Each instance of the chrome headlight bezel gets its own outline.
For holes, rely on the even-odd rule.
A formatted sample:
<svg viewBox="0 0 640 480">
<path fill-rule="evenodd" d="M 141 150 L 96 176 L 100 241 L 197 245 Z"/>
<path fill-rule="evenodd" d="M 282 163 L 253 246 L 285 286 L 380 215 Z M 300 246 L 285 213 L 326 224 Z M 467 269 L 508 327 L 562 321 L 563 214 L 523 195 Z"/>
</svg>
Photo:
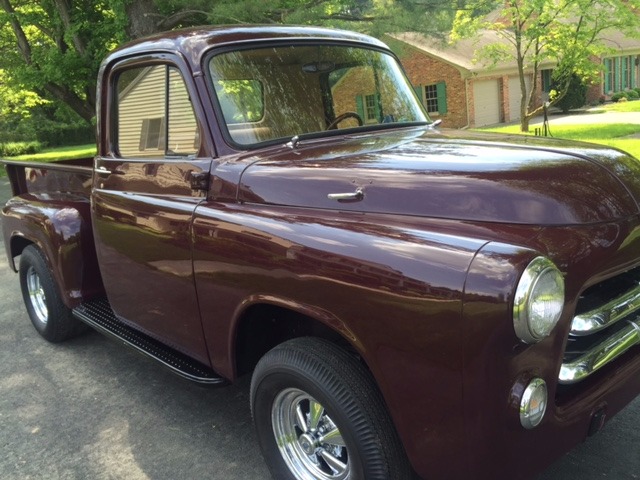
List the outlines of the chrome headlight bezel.
<svg viewBox="0 0 640 480">
<path fill-rule="evenodd" d="M 535 258 L 528 264 L 520 278 L 515 291 L 513 306 L 513 320 L 515 332 L 519 339 L 528 344 L 536 343 L 548 336 L 556 325 L 562 313 L 565 298 L 564 291 L 564 278 L 559 270 L 552 261 L 545 257 L 540 256 Z M 553 300 L 552 311 L 546 318 L 542 317 L 537 319 L 532 318 L 532 307 L 543 295 L 554 296 Z"/>
</svg>

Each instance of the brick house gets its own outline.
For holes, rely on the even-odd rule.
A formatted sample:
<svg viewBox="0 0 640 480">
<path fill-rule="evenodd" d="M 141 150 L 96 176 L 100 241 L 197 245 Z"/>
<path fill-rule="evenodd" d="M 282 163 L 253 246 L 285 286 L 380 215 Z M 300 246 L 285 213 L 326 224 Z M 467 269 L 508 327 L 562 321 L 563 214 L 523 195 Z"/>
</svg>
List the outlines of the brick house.
<svg viewBox="0 0 640 480">
<path fill-rule="evenodd" d="M 613 93 L 640 87 L 640 39 L 627 37 L 621 32 L 609 32 L 604 35 L 603 41 L 611 51 L 602 57 L 603 70 L 600 83 L 590 86 L 587 95 L 587 101 L 594 104 L 602 95 L 608 100 Z"/>
<path fill-rule="evenodd" d="M 416 33 L 406 33 L 387 36 L 384 40 L 399 57 L 408 76 L 416 91 L 432 118 L 443 120 L 443 126 L 452 128 L 475 127 L 519 120 L 520 116 L 519 110 L 521 93 L 520 82 L 515 60 L 502 61 L 494 64 L 488 60 L 474 61 L 476 51 L 488 45 L 505 44 L 505 40 L 492 31 L 484 31 L 480 39 L 465 39 L 450 45 L 440 40 L 426 37 Z M 596 103 L 603 95 L 607 100 L 613 92 L 640 87 L 640 40 L 628 38 L 619 32 L 608 33 L 604 41 L 612 52 L 602 58 L 603 70 L 600 83 L 589 86 L 587 103 Z M 553 62 L 542 63 L 536 96 L 538 104 L 545 100 L 550 87 Z M 525 83 L 529 92 L 532 84 L 532 70 L 525 74 Z"/>
<path fill-rule="evenodd" d="M 505 42 L 494 31 L 486 31 L 480 39 L 467 39 L 461 40 L 452 45 L 414 33 L 406 33 L 390 36 L 384 39 L 399 57 L 408 76 L 431 117 L 435 119 L 442 119 L 442 125 L 451 128 L 476 127 L 519 120 L 520 116 L 520 81 L 515 61 L 501 61 L 495 64 L 488 60 L 474 61 L 475 51 L 487 45 Z M 529 72 L 525 77 L 525 83 L 530 92 L 533 74 Z M 536 94 L 538 101 L 542 101 L 541 81 Z M 552 67 L 550 63 L 542 67 L 548 69 Z"/>
</svg>

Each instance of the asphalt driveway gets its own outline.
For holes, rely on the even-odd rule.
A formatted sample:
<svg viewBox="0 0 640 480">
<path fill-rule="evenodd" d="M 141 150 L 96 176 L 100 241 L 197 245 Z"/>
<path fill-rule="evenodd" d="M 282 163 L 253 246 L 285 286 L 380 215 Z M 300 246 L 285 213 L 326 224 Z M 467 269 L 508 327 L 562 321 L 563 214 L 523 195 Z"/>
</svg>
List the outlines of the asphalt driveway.
<svg viewBox="0 0 640 480">
<path fill-rule="evenodd" d="M 17 276 L 9 268 L 3 254 L 0 263 L 0 470 L 2 480 L 50 479 L 61 480 L 185 480 L 198 479 L 255 480 L 269 478 L 254 436 L 248 405 L 248 378 L 243 379 L 236 385 L 220 389 L 204 389 L 179 378 L 151 361 L 94 332 L 62 344 L 54 345 L 42 340 L 31 326 L 21 300 Z M 540 480 L 587 480 L 604 478 L 627 479 L 640 478 L 640 397 L 599 432 L 559 461 L 541 476 Z M 0 177 L 0 205 L 9 197 L 8 180 Z"/>
</svg>

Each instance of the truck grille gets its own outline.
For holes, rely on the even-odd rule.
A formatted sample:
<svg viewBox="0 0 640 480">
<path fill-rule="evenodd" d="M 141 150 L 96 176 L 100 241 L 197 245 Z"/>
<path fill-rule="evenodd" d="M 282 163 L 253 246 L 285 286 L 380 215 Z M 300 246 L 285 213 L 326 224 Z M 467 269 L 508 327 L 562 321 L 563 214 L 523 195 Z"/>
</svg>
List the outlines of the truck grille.
<svg viewBox="0 0 640 480">
<path fill-rule="evenodd" d="M 579 382 L 623 354 L 636 345 L 640 345 L 640 267 L 639 267 L 589 288 L 581 295 L 572 324 L 559 376 L 559 383 L 567 385 Z"/>
</svg>

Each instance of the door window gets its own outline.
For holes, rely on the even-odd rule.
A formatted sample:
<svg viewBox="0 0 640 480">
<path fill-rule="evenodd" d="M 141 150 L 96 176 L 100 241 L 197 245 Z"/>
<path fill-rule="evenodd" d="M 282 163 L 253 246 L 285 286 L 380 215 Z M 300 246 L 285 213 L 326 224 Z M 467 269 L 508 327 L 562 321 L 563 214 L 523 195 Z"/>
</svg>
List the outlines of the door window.
<svg viewBox="0 0 640 480">
<path fill-rule="evenodd" d="M 200 148 L 200 135 L 193 108 L 185 83 L 178 69 L 167 65 L 156 65 L 148 67 L 139 67 L 126 70 L 117 76 L 117 150 L 122 157 L 150 157 L 195 156 Z"/>
</svg>

